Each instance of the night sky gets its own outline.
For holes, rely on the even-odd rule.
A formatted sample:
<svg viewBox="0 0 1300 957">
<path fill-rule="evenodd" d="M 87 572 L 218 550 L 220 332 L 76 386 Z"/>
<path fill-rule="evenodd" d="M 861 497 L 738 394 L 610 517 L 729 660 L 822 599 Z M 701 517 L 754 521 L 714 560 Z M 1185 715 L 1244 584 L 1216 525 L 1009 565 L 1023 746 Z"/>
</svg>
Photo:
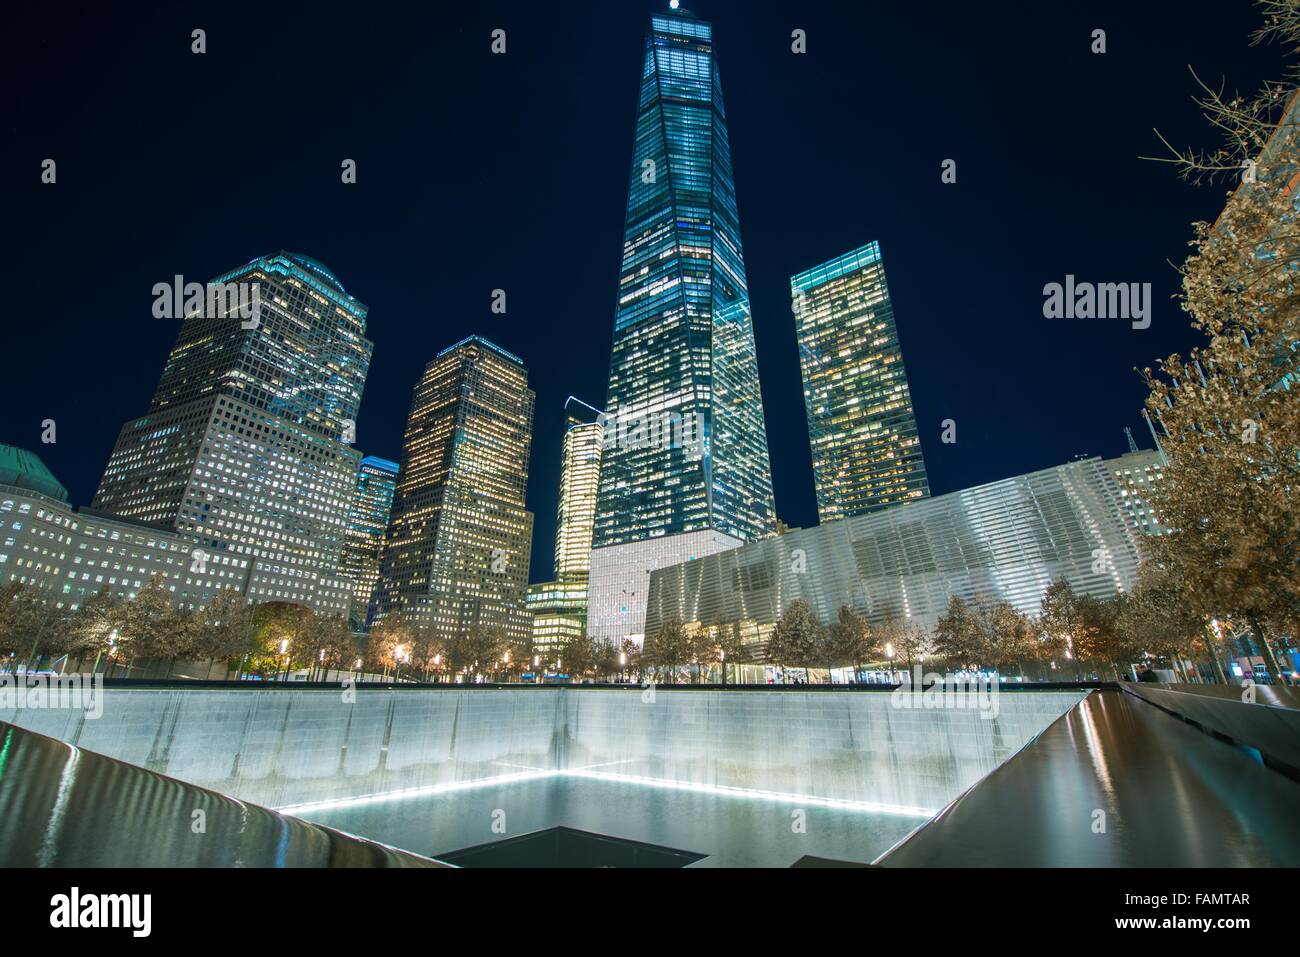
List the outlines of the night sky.
<svg viewBox="0 0 1300 957">
<path fill-rule="evenodd" d="M 152 286 L 177 274 L 201 283 L 258 255 L 286 249 L 321 259 L 370 310 L 367 333 L 376 345 L 357 429 L 358 449 L 397 460 L 412 387 L 437 350 L 477 332 L 525 359 L 538 397 L 528 501 L 536 516 L 531 581 L 550 577 L 564 397 L 604 402 L 643 39 L 649 16 L 668 0 L 614 3 L 331 4 L 176 4 L 75 14 L 64 4 L 8 3 L 1 14 L 5 104 L 2 170 L 5 291 L 0 440 L 37 451 L 80 506 L 89 503 L 122 423 L 145 412 L 177 328 L 151 316 Z M 1144 391 L 1134 369 L 1195 340 L 1172 296 L 1193 220 L 1215 216 L 1227 186 L 1194 187 L 1140 156 L 1158 154 L 1157 126 L 1176 144 L 1218 145 L 1194 106 L 1190 63 L 1206 78 L 1245 90 L 1278 73 L 1278 50 L 1247 45 L 1259 16 L 1247 2 L 1203 8 L 1183 2 L 1013 4 L 703 1 L 684 4 L 713 23 L 730 130 L 778 513 L 791 526 L 817 522 L 788 276 L 873 239 L 881 244 L 934 495 L 1058 464 L 1076 455 L 1125 452 L 1124 425 L 1149 446 L 1139 413 Z M 1044 320 L 1042 286 L 1070 274 L 1095 282 L 1153 282 L 1153 326 L 1140 332 L 1119 320 Z M 57 159 L 57 185 L 40 184 L 40 162 Z M 358 184 L 340 183 L 342 159 L 358 161 Z M 507 55 L 490 54 L 490 32 L 507 30 Z M 41 445 L 41 420 L 57 420 L 57 444 Z M 940 421 L 957 421 L 957 444 L 940 444 Z M 790 53 L 792 29 L 807 31 L 808 54 Z M 507 315 L 490 313 L 492 289 L 507 291 Z M 207 54 L 190 53 L 192 29 L 207 30 Z M 1092 29 L 1107 30 L 1107 54 L 1090 53 Z M 940 183 L 940 163 L 957 160 L 957 184 Z"/>
</svg>

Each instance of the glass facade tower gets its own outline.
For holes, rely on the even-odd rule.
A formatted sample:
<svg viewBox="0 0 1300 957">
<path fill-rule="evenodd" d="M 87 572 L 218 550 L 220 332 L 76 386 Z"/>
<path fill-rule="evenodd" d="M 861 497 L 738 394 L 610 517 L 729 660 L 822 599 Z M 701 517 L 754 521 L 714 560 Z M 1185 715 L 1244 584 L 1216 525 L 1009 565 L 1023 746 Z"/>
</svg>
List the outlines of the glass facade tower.
<svg viewBox="0 0 1300 957">
<path fill-rule="evenodd" d="M 654 16 L 645 42 L 610 369 L 604 449 L 594 543 L 598 548 L 709 528 L 743 541 L 771 534 L 775 527 L 769 460 L 724 107 L 710 24 L 682 10 Z"/>
<path fill-rule="evenodd" d="M 929 486 L 879 245 L 876 241 L 792 277 L 791 286 L 820 522 L 874 512 L 892 505 L 929 496 Z"/>
<path fill-rule="evenodd" d="M 447 634 L 463 634 L 477 627 L 497 629 L 508 641 L 525 642 L 532 629 L 525 603 L 533 521 L 525 503 L 535 398 L 521 360 L 483 338 L 472 336 L 440 352 L 427 366 L 415 390 L 404 439 L 403 454 L 381 568 L 375 621 L 391 615 L 435 627 Z"/>
<path fill-rule="evenodd" d="M 555 580 L 529 586 L 526 603 L 532 616 L 534 651 L 546 658 L 545 666 L 552 664 L 558 651 L 569 641 L 583 635 L 586 626 L 593 533 L 598 491 L 604 430 L 598 410 L 571 396 L 566 402 L 566 430 L 563 442 L 554 562 Z"/>
<path fill-rule="evenodd" d="M 338 571 L 359 454 L 349 447 L 373 348 L 365 336 L 367 307 L 349 295 L 328 268 L 309 257 L 283 252 L 254 260 L 214 280 L 214 284 L 246 284 L 260 289 L 260 306 L 252 323 L 226 307 L 196 308 L 186 314 L 147 414 L 123 426 L 94 499 L 95 510 L 198 537 L 202 550 L 215 558 L 236 557 L 248 568 L 240 589 L 253 601 L 287 601 L 339 616 L 348 612 L 351 585 Z"/>
<path fill-rule="evenodd" d="M 375 456 L 368 456 L 362 459 L 357 475 L 340 570 L 353 584 L 350 623 L 354 629 L 362 629 L 369 626 L 375 590 L 378 582 L 381 557 L 399 472 L 399 464 Z"/>
<path fill-rule="evenodd" d="M 554 563 L 555 579 L 565 581 L 586 580 L 589 574 L 600 475 L 604 425 L 593 419 L 596 411 L 571 397 L 566 404 L 566 430 L 563 442 Z"/>
</svg>

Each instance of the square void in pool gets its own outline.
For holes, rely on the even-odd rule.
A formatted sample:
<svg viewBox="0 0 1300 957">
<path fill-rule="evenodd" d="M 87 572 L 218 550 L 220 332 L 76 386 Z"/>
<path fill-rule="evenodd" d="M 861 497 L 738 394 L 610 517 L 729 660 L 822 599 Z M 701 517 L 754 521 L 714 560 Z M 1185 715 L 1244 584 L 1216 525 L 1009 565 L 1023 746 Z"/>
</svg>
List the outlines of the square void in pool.
<svg viewBox="0 0 1300 957">
<path fill-rule="evenodd" d="M 469 868 L 515 867 L 570 868 L 681 868 L 702 859 L 705 855 L 560 826 L 512 838 L 496 841 L 437 855 L 438 859 L 458 867 Z"/>
</svg>

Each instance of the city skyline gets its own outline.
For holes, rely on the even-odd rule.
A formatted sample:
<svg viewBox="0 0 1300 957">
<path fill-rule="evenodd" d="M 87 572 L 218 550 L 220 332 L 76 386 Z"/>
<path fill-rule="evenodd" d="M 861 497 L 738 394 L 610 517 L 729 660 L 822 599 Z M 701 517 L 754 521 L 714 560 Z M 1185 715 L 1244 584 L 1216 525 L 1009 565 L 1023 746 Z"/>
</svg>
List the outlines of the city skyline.
<svg viewBox="0 0 1300 957">
<path fill-rule="evenodd" d="M 997 127 L 1006 147 L 972 146 L 971 124 L 990 117 L 957 114 L 944 134 L 922 130 L 904 146 L 886 132 L 899 125 L 898 106 L 882 100 L 874 106 L 888 146 L 876 154 L 858 148 L 874 127 L 857 130 L 823 94 L 832 89 L 824 72 L 849 53 L 856 24 L 853 12 L 790 14 L 774 4 L 692 3 L 694 11 L 719 25 L 718 59 L 730 85 L 755 92 L 729 104 L 732 134 L 748 158 L 735 169 L 779 516 L 794 526 L 813 524 L 815 512 L 788 290 L 789 274 L 874 237 L 891 250 L 890 287 L 898 301 L 922 444 L 935 494 L 1059 463 L 1080 452 L 1119 454 L 1123 425 L 1137 426 L 1142 384 L 1129 370 L 1189 341 L 1172 304 L 1146 333 L 1089 322 L 1050 324 L 1039 315 L 1042 283 L 1072 273 L 1156 280 L 1158 301 L 1175 286 L 1165 260 L 1181 254 L 1188 220 L 1218 209 L 1221 191 L 1188 187 L 1136 156 L 1156 151 L 1150 127 L 1157 118 L 1178 142 L 1201 133 L 1182 63 L 1188 60 L 1245 81 L 1262 67 L 1247 61 L 1236 38 L 1251 24 L 1251 11 L 1211 34 L 1157 9 L 1111 28 L 1111 50 L 1093 59 L 1066 19 L 1035 22 L 1031 30 L 996 12 L 974 35 L 1002 31 L 1006 43 L 1031 33 L 1050 39 L 1039 53 L 1051 95 L 1040 105 L 1076 103 L 1084 88 L 1105 103 L 1115 138 L 1104 150 L 1085 138 L 1079 159 L 1056 155 L 1050 176 L 1015 158 L 1057 122 L 1045 112 L 1017 131 Z M 626 63 L 637 56 L 647 18 L 664 3 L 582 13 L 610 43 L 581 53 L 573 64 L 527 41 L 546 13 L 506 10 L 511 52 L 495 61 L 486 48 L 493 20 L 466 20 L 466 37 L 484 34 L 481 51 L 470 39 L 448 55 L 479 81 L 472 101 L 453 117 L 490 145 L 494 160 L 472 173 L 441 159 L 435 175 L 465 188 L 439 194 L 448 211 L 502 193 L 482 217 L 524 234 L 471 224 L 475 246 L 493 251 L 482 265 L 457 259 L 435 282 L 446 305 L 432 324 L 416 305 L 427 292 L 414 246 L 372 241 L 388 220 L 358 212 L 335 167 L 310 171 L 300 156 L 256 158 L 262 177 L 217 174 L 240 153 L 193 157 L 185 172 L 147 164 L 133 174 L 131 149 L 103 175 L 94 139 L 55 137 L 30 110 L 63 94 L 39 91 L 17 111 L 18 142 L 61 158 L 59 186 L 20 191 L 13 209 L 19 227 L 39 237 L 12 260 L 34 280 L 16 291 L 19 313 L 50 315 L 69 329 L 59 350 L 35 350 L 18 367 L 0 438 L 39 452 L 78 503 L 89 503 L 118 426 L 145 408 L 151 387 L 134 370 L 160 368 L 175 333 L 148 313 L 149 288 L 178 272 L 201 280 L 268 250 L 287 247 L 326 262 L 371 309 L 377 368 L 357 424 L 359 449 L 394 459 L 399 453 L 406 388 L 428 355 L 464 334 L 478 331 L 520 355 L 534 371 L 540 403 L 529 496 L 542 543 L 551 541 L 562 418 L 555 400 L 571 393 L 598 399 L 606 377 L 620 204 L 626 185 L 629 114 L 637 92 Z M 539 275 L 554 274 L 546 248 L 525 238 L 530 220 L 555 222 L 543 184 L 578 154 L 586 155 L 582 204 L 572 220 L 590 241 L 558 313 L 541 307 Z M 573 118 L 552 115 L 544 128 L 559 150 L 554 160 L 493 136 L 493 106 L 533 68 L 545 69 L 561 90 L 589 89 L 593 73 L 610 79 Z M 59 300 L 33 300 L 59 259 L 59 241 L 39 226 L 55 214 L 81 224 L 89 242 L 102 235 L 81 209 L 121 237 L 82 265 L 86 286 L 112 309 L 74 312 Z M 349 135 L 329 141 L 340 159 L 358 153 L 358 189 L 367 208 L 408 208 L 383 192 L 425 182 L 408 160 L 395 167 L 394 137 Z M 171 235 L 160 245 L 117 209 L 122 184 L 146 172 L 162 203 L 201 208 L 215 225 L 201 237 Z M 1140 215 L 1150 226 L 1142 240 L 1102 234 L 1090 221 L 1016 198 L 1064 181 L 1104 209 Z M 978 230 L 987 255 L 976 269 L 954 254 L 972 234 L 939 239 L 906 225 L 895 193 L 908 193 L 908 218 L 921 209 L 975 222 L 998 201 L 994 228 Z M 958 8 L 930 40 L 954 55 L 937 83 L 994 55 L 959 36 L 972 25 Z M 952 288 L 982 291 L 978 321 L 957 322 L 958 310 L 924 279 L 942 252 Z M 973 390 L 963 371 L 970 360 L 1004 381 L 1015 368 L 1013 398 Z M 1050 254 L 1009 241 L 1031 209 L 1054 239 Z M 67 395 L 41 387 L 65 361 L 98 373 Z M 895 51 L 878 50 L 873 82 L 903 75 L 909 39 Z M 188 123 L 159 90 L 139 95 L 183 137 Z M 411 215 L 426 226 L 438 205 L 417 189 Z M 798 161 L 804 172 L 794 195 L 770 190 Z M 793 26 L 809 31 L 808 60 L 787 52 Z M 938 446 L 939 421 L 957 419 L 959 443 Z M 866 91 L 866 80 L 840 76 L 833 87 L 849 97 Z M 951 153 L 959 164 L 956 184 L 940 183 L 940 162 Z M 40 445 L 40 423 L 48 417 L 60 425 L 57 444 Z M 490 293 L 500 287 L 511 296 L 507 314 L 490 312 Z M 1051 69 L 1051 61 L 1066 54 L 1083 78 Z M 328 33 L 339 24 L 327 13 L 303 29 Z M 1097 193 L 1085 171 L 1108 172 L 1106 196 Z M 534 557 L 530 581 L 548 578 L 548 560 Z M 1057 368 L 1052 357 L 1064 345 L 1077 360 Z M 575 334 L 548 336 L 562 316 Z M 363 135 L 369 122 L 354 112 L 348 120 Z M 174 67 L 186 67 L 189 50 L 180 43 Z M 205 62 L 225 62 L 219 43 Z M 525 245 L 539 265 L 523 268 Z M 1050 225 L 1068 217 L 1070 236 Z M 997 319 L 996 335 L 974 335 Z M 127 71 L 127 89 L 146 83 Z M 172 26 L 189 37 L 183 15 Z M 1159 44 L 1145 31 L 1160 25 Z M 528 125 L 534 143 L 544 127 Z"/>
</svg>

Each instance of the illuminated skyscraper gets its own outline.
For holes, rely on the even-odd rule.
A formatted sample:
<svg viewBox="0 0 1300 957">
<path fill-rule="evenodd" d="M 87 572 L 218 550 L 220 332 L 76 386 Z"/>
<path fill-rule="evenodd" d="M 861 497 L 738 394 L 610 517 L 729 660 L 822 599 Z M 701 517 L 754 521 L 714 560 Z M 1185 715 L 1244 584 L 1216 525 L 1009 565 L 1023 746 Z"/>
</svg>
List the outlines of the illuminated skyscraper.
<svg viewBox="0 0 1300 957">
<path fill-rule="evenodd" d="M 528 590 L 527 603 L 533 622 L 533 646 L 551 664 L 554 660 L 553 654 L 566 642 L 583 634 L 587 617 L 587 601 L 592 539 L 602 451 L 603 429 L 597 410 L 571 396 L 566 402 L 567 427 L 563 442 L 554 566 L 554 581 L 531 585 Z"/>
<path fill-rule="evenodd" d="M 820 522 L 873 512 L 891 505 L 927 497 L 930 490 L 878 242 L 874 242 L 792 277 L 791 284 Z"/>
<path fill-rule="evenodd" d="M 589 635 L 606 642 L 640 638 L 650 569 L 773 534 L 775 523 L 769 460 L 726 119 L 710 24 L 681 9 L 653 16 L 645 44 L 626 211 L 622 261 L 615 317 L 589 603 Z"/>
<path fill-rule="evenodd" d="M 399 464 L 374 456 L 366 456 L 361 462 L 357 475 L 341 563 L 341 572 L 353 585 L 350 619 L 354 630 L 367 627 L 378 581 L 383 548 L 399 471 Z"/>
<path fill-rule="evenodd" d="M 571 581 L 588 579 L 601 466 L 603 425 L 594 419 L 597 411 L 571 396 L 566 403 L 567 423 L 563 443 L 554 563 L 554 574 L 557 580 Z"/>
<path fill-rule="evenodd" d="M 365 336 L 367 307 L 349 295 L 329 269 L 309 257 L 283 252 L 254 260 L 214 280 L 214 284 L 245 284 L 261 291 L 255 317 L 247 320 L 225 304 L 212 302 L 188 309 L 147 414 L 123 426 L 94 500 L 95 510 L 193 535 L 216 556 L 239 556 L 248 573 L 240 587 L 252 601 L 293 601 L 327 614 L 347 614 L 350 585 L 337 571 L 359 454 L 349 447 L 373 348 Z"/>
<path fill-rule="evenodd" d="M 415 390 L 406 429 L 401 466 L 382 562 L 375 620 L 391 616 L 433 625 L 446 634 L 462 634 L 477 626 L 499 629 L 510 640 L 525 641 L 532 628 L 525 604 L 533 515 L 524 509 L 535 395 L 528 387 L 526 368 L 518 358 L 480 337 L 472 336 L 443 350 L 428 364 Z"/>
<path fill-rule="evenodd" d="M 1162 454 L 1156 450 L 1134 450 L 1114 459 L 1105 460 L 1102 464 L 1110 470 L 1119 488 L 1123 507 L 1138 531 L 1144 535 L 1158 536 L 1166 533 L 1150 503 L 1152 486 L 1163 480 L 1166 463 Z"/>
<path fill-rule="evenodd" d="M 595 537 L 597 548 L 708 528 L 742 540 L 769 535 L 775 528 L 770 469 L 726 120 L 710 25 L 681 10 L 654 16 L 646 42 L 626 213 L 623 251 L 609 380 L 607 429 Z M 695 422 L 702 425 L 701 442 L 692 441 Z"/>
</svg>

